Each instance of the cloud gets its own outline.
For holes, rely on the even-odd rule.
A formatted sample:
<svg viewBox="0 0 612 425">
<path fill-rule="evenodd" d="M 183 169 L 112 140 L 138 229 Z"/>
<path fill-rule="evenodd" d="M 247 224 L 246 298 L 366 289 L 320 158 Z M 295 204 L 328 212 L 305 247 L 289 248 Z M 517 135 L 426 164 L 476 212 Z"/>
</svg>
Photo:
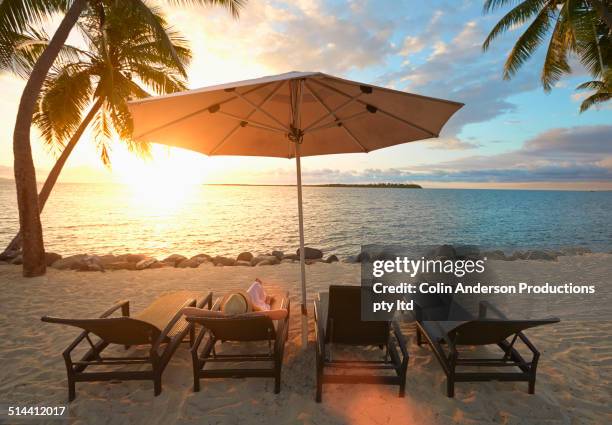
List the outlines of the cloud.
<svg viewBox="0 0 612 425">
<path fill-rule="evenodd" d="M 397 51 L 397 47 L 390 41 L 395 27 L 393 20 L 370 14 L 367 7 L 359 2 L 337 5 L 321 0 L 301 0 L 294 2 L 266 0 L 248 2 L 243 10 L 239 21 L 232 20 L 225 12 L 218 9 L 199 7 L 196 13 L 188 8 L 173 9 L 167 8 L 171 22 L 181 22 L 181 29 L 193 43 L 194 49 L 200 53 L 207 50 L 210 54 L 196 57 L 190 75 L 194 75 L 194 81 L 198 81 L 197 74 L 213 73 L 211 61 L 220 58 L 227 59 L 226 66 L 233 61 L 239 67 L 257 68 L 252 64 L 256 64 L 267 72 L 285 72 L 289 70 L 316 71 L 344 74 L 352 70 L 380 64 L 389 55 Z M 241 78 L 250 78 L 256 75 L 243 75 L 250 70 L 245 68 L 222 73 L 218 78 L 226 81 L 241 73 Z M 242 63 L 235 60 L 236 52 L 240 52 Z"/>
<path fill-rule="evenodd" d="M 483 145 L 474 141 L 468 141 L 462 140 L 458 138 L 435 138 L 437 139 L 432 139 L 422 142 L 427 144 L 426 145 L 429 149 L 446 150 L 464 150 L 475 149 Z"/>
<path fill-rule="evenodd" d="M 587 126 L 583 127 L 563 128 L 549 130 L 525 142 L 521 148 L 496 155 L 477 155 L 433 165 L 418 165 L 408 168 L 373 168 L 361 170 L 343 170 L 327 169 L 305 170 L 304 181 L 308 183 L 355 183 L 378 182 L 409 182 L 420 181 L 449 183 L 464 182 L 487 183 L 513 183 L 550 182 L 554 183 L 609 182 L 608 187 L 612 185 L 612 126 Z M 276 177 L 291 182 L 292 176 L 290 171 L 277 171 Z"/>
<path fill-rule="evenodd" d="M 453 35 L 445 37 L 441 28 L 456 26 L 455 18 L 450 14 L 439 15 L 433 14 L 440 22 L 433 28 L 427 28 L 420 36 L 408 35 L 406 38 L 411 46 L 419 46 L 421 42 L 430 47 L 419 50 L 428 53 L 424 62 L 414 64 L 405 62 L 403 67 L 380 78 L 381 83 L 394 85 L 400 89 L 463 102 L 465 106 L 455 115 L 445 128 L 443 134 L 449 137 L 455 137 L 465 125 L 488 121 L 498 116 L 516 110 L 516 105 L 508 100 L 510 96 L 535 89 L 540 85 L 535 67 L 526 66 L 510 81 L 503 81 L 502 76 L 503 61 L 510 45 L 502 42 L 496 43 L 490 51 L 483 53 L 480 45 L 486 36 L 486 29 L 492 24 L 484 19 L 469 21 L 457 29 Z"/>
</svg>

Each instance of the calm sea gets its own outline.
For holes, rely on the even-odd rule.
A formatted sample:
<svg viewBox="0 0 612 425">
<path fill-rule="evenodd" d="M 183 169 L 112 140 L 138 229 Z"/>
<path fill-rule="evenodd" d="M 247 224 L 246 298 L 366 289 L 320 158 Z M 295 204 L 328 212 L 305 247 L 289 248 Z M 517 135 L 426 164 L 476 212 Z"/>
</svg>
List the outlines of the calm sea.
<svg viewBox="0 0 612 425">
<path fill-rule="evenodd" d="M 612 192 L 527 191 L 511 190 L 432 190 L 343 188 L 322 188 L 306 187 L 304 193 L 306 244 L 342 256 L 358 254 L 361 244 L 424 244 L 461 243 L 509 249 L 585 246 L 595 251 L 612 250 Z M 133 252 L 161 257 L 171 253 L 190 255 L 204 253 L 234 256 L 244 250 L 261 253 L 275 249 L 293 253 L 299 243 L 295 187 L 196 186 L 164 188 L 95 184 L 65 184 L 57 184 L 42 216 L 46 249 L 66 255 L 77 253 L 103 254 Z M 19 228 L 14 183 L 0 180 L 0 244 L 3 248 Z"/>
</svg>

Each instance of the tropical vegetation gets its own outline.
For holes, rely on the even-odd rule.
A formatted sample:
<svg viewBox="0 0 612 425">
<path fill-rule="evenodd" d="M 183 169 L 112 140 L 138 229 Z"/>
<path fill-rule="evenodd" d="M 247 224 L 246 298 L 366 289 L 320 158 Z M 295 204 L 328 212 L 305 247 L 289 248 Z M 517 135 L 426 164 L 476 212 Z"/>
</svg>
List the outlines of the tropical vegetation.
<svg viewBox="0 0 612 425">
<path fill-rule="evenodd" d="M 77 27 L 82 36 L 84 48 L 65 44 L 46 78 L 41 91 L 34 116 L 34 122 L 40 130 L 43 141 L 49 149 L 60 153 L 38 196 L 39 208 L 41 212 L 69 156 L 90 123 L 94 123 L 93 138 L 102 161 L 106 166 L 110 164 L 109 143 L 112 133 L 116 133 L 131 151 L 144 155 L 148 154 L 148 144 L 131 142 L 132 122 L 126 105 L 129 99 L 149 96 L 148 89 L 157 94 L 170 93 L 186 89 L 186 67 L 191 57 L 191 53 L 184 38 L 176 31 L 171 29 L 158 8 L 151 9 L 160 27 L 160 31 L 152 32 L 140 10 L 127 7 L 121 1 L 87 9 L 81 17 Z M 13 45 L 4 47 L 2 51 L 8 52 L 2 66 L 25 78 L 29 76 L 37 58 L 48 44 L 48 38 L 43 30 L 31 28 L 24 33 L 12 36 Z M 17 234 L 5 251 L 5 255 L 10 255 L 20 249 L 20 234 Z"/>
<path fill-rule="evenodd" d="M 541 45 L 546 45 L 546 52 L 540 75 L 543 90 L 550 91 L 563 76 L 572 72 L 571 60 L 575 57 L 588 73 L 592 76 L 592 80 L 578 86 L 578 90 L 589 90 L 594 91 L 582 102 L 581 111 L 585 111 L 594 105 L 609 101 L 612 95 L 610 65 L 612 61 L 612 0 L 525 0 L 518 2 L 514 0 L 486 0 L 484 4 L 484 13 L 490 13 L 506 6 L 512 7 L 492 29 L 482 45 L 484 50 L 489 49 L 493 41 L 504 33 L 526 25 L 510 52 L 504 64 L 503 75 L 506 80 L 512 78 Z"/>
<path fill-rule="evenodd" d="M 27 277 L 42 275 L 46 270 L 45 255 L 36 181 L 36 175 L 31 152 L 30 131 L 40 96 L 48 74 L 63 48 L 68 36 L 77 23 L 82 13 L 89 8 L 94 8 L 118 2 L 141 12 L 143 17 L 147 17 L 146 23 L 151 32 L 159 32 L 159 23 L 146 0 L 3 0 L 0 4 L 0 45 L 7 46 L 14 45 L 13 38 L 20 34 L 25 34 L 32 25 L 40 25 L 55 14 L 63 14 L 62 20 L 32 68 L 20 100 L 13 135 L 14 168 L 22 243 L 23 275 Z M 203 4 L 227 7 L 235 17 L 245 0 L 167 0 L 174 4 Z M 0 60 L 7 59 L 7 53 L 0 54 Z"/>
</svg>

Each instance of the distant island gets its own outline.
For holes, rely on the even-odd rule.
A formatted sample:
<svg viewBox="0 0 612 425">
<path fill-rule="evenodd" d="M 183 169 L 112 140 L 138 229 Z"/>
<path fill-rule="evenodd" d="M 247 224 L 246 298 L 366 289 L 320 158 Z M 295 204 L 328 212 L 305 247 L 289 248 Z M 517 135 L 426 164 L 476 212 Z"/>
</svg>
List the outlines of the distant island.
<svg viewBox="0 0 612 425">
<path fill-rule="evenodd" d="M 415 189 L 422 189 L 421 185 L 409 183 L 380 183 L 358 184 L 351 184 L 331 183 L 329 184 L 303 184 L 303 187 L 322 187 L 345 188 L 392 188 Z M 294 187 L 296 184 L 252 184 L 230 183 L 206 183 L 205 186 L 236 186 L 281 187 Z"/>
<path fill-rule="evenodd" d="M 417 184 L 407 183 L 381 183 L 359 184 L 341 184 L 337 183 L 335 184 L 306 185 L 306 186 L 321 187 L 352 187 L 375 188 L 395 188 L 418 189 L 422 189 L 422 186 Z"/>
</svg>

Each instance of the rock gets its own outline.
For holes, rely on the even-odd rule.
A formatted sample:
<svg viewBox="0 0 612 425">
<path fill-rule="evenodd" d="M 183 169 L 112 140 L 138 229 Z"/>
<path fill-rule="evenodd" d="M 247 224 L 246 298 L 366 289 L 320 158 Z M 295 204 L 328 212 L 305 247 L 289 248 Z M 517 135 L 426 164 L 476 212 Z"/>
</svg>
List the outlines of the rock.
<svg viewBox="0 0 612 425">
<path fill-rule="evenodd" d="M 210 255 L 202 253 L 194 256 L 189 259 L 193 260 L 198 261 L 199 265 L 200 264 L 206 261 L 212 261 L 212 257 Z"/>
<path fill-rule="evenodd" d="M 358 263 L 358 256 L 356 256 L 352 255 L 345 258 L 343 260 L 344 263 Z"/>
<path fill-rule="evenodd" d="M 370 254 L 366 251 L 362 251 L 357 255 L 355 263 L 356 262 L 359 263 L 366 262 L 370 261 Z"/>
<path fill-rule="evenodd" d="M 323 253 L 321 250 L 309 247 L 305 247 L 304 249 L 305 259 L 313 260 L 317 259 L 321 259 L 323 257 Z M 300 256 L 300 252 L 299 247 L 297 251 L 296 250 L 296 255 Z"/>
<path fill-rule="evenodd" d="M 246 261 L 240 260 L 241 261 L 236 261 L 235 265 L 238 266 L 246 266 L 250 267 L 251 266 L 251 262 L 250 261 Z"/>
<path fill-rule="evenodd" d="M 271 255 L 276 257 L 278 260 L 282 260 L 284 257 L 284 253 L 281 251 L 275 250 L 273 251 L 272 251 Z"/>
<path fill-rule="evenodd" d="M 78 271 L 100 271 L 104 272 L 105 270 L 104 266 L 99 262 L 99 257 L 95 256 L 86 256 L 77 262 L 72 264 L 71 269 Z"/>
<path fill-rule="evenodd" d="M 169 256 L 162 260 L 163 263 L 167 263 L 172 265 L 172 266 L 176 267 L 177 265 L 178 264 L 187 259 L 185 256 L 178 254 L 173 254 Z"/>
<path fill-rule="evenodd" d="M 65 270 L 72 269 L 78 265 L 83 259 L 88 256 L 84 254 L 79 254 L 75 255 L 69 256 L 55 261 L 52 265 L 53 268 L 61 270 Z"/>
<path fill-rule="evenodd" d="M 170 267 L 170 265 L 166 263 L 160 262 L 156 260 L 156 261 L 149 265 L 148 268 L 151 269 L 157 269 L 159 268 Z"/>
<path fill-rule="evenodd" d="M 495 250 L 491 251 L 486 251 L 483 253 L 483 257 L 485 257 L 489 260 L 506 260 L 508 259 L 503 251 L 499 250 Z"/>
<path fill-rule="evenodd" d="M 214 263 L 211 261 L 205 261 L 207 262 L 200 263 L 199 268 L 210 267 L 214 267 Z"/>
<path fill-rule="evenodd" d="M 21 254 L 18 255 L 9 261 L 11 262 L 10 263 L 14 265 L 22 265 L 23 263 L 23 259 Z"/>
<path fill-rule="evenodd" d="M 199 266 L 200 264 L 197 260 L 191 259 L 185 259 L 176 265 L 176 267 L 181 268 L 195 268 Z"/>
<path fill-rule="evenodd" d="M 10 250 L 12 251 L 8 251 L 1 253 L 0 254 L 0 260 L 2 261 L 9 262 L 21 254 L 21 250 Z"/>
<path fill-rule="evenodd" d="M 280 262 L 277 257 L 271 255 L 267 256 L 263 255 L 265 256 L 258 256 L 252 259 L 251 261 L 251 265 L 255 266 L 264 261 L 270 263 L 265 265 L 272 265 L 279 264 Z"/>
<path fill-rule="evenodd" d="M 305 264 L 308 265 L 312 265 L 316 263 L 322 263 L 325 261 L 322 259 L 311 259 L 313 260 L 308 259 L 310 260 L 305 260 Z"/>
<path fill-rule="evenodd" d="M 146 255 L 142 254 L 128 254 L 126 259 L 128 260 L 126 261 L 133 263 L 137 263 L 148 258 Z"/>
<path fill-rule="evenodd" d="M 338 262 L 339 260 L 337 256 L 335 255 L 330 255 L 326 260 L 325 258 L 325 262 L 328 263 Z"/>
<path fill-rule="evenodd" d="M 149 268 L 158 261 L 154 258 L 145 258 L 135 263 L 135 269 L 138 270 L 143 270 Z"/>
<path fill-rule="evenodd" d="M 125 261 L 114 261 L 116 262 L 111 262 L 105 265 L 105 269 L 110 270 L 136 270 L 136 264 L 131 262 Z"/>
<path fill-rule="evenodd" d="M 61 259 L 62 257 L 61 255 L 56 253 L 50 252 L 45 252 L 45 256 L 46 264 L 47 266 L 51 266 L 54 262 Z"/>
<path fill-rule="evenodd" d="M 292 263 L 296 262 L 294 261 L 296 260 L 285 258 L 282 261 L 281 259 L 281 264 Z"/>
<path fill-rule="evenodd" d="M 250 262 L 253 258 L 254 257 L 252 253 L 250 252 L 242 252 L 237 256 L 236 261 L 245 261 Z"/>
<path fill-rule="evenodd" d="M 215 265 L 216 266 L 220 265 L 225 266 L 234 266 L 236 262 L 237 261 L 231 258 L 220 256 L 215 256 L 212 261 Z"/>
<path fill-rule="evenodd" d="M 458 255 L 456 251 L 452 245 L 445 244 L 439 246 L 434 249 L 429 253 L 428 252 L 428 256 L 435 257 L 435 258 L 442 257 L 450 259 L 454 258 Z"/>
<path fill-rule="evenodd" d="M 588 248 L 575 246 L 577 247 L 565 247 L 561 249 L 561 251 L 564 255 L 569 256 L 582 255 L 587 254 L 593 252 Z"/>
<path fill-rule="evenodd" d="M 266 266 L 278 264 L 279 263 L 272 261 L 274 260 L 263 260 L 256 263 L 256 267 L 262 266 Z M 277 261 L 276 257 L 274 257 Z M 271 257 L 273 257 L 272 255 Z"/>
<path fill-rule="evenodd" d="M 117 256 L 111 254 L 107 254 L 109 255 L 98 256 L 98 259 L 99 263 L 106 267 L 110 264 L 119 261 L 127 261 L 125 260 L 119 260 Z"/>
<path fill-rule="evenodd" d="M 295 261 L 299 261 L 300 257 L 299 258 L 299 254 L 287 254 L 283 256 L 283 260 L 287 259 Z"/>
<path fill-rule="evenodd" d="M 514 251 L 510 257 L 509 258 L 510 261 L 521 260 L 523 260 L 527 258 L 527 253 L 523 251 Z"/>
<path fill-rule="evenodd" d="M 526 259 L 531 260 L 553 261 L 557 259 L 557 255 L 554 253 L 546 251 L 539 251 L 535 250 L 533 251 L 528 251 L 526 254 Z"/>
</svg>

